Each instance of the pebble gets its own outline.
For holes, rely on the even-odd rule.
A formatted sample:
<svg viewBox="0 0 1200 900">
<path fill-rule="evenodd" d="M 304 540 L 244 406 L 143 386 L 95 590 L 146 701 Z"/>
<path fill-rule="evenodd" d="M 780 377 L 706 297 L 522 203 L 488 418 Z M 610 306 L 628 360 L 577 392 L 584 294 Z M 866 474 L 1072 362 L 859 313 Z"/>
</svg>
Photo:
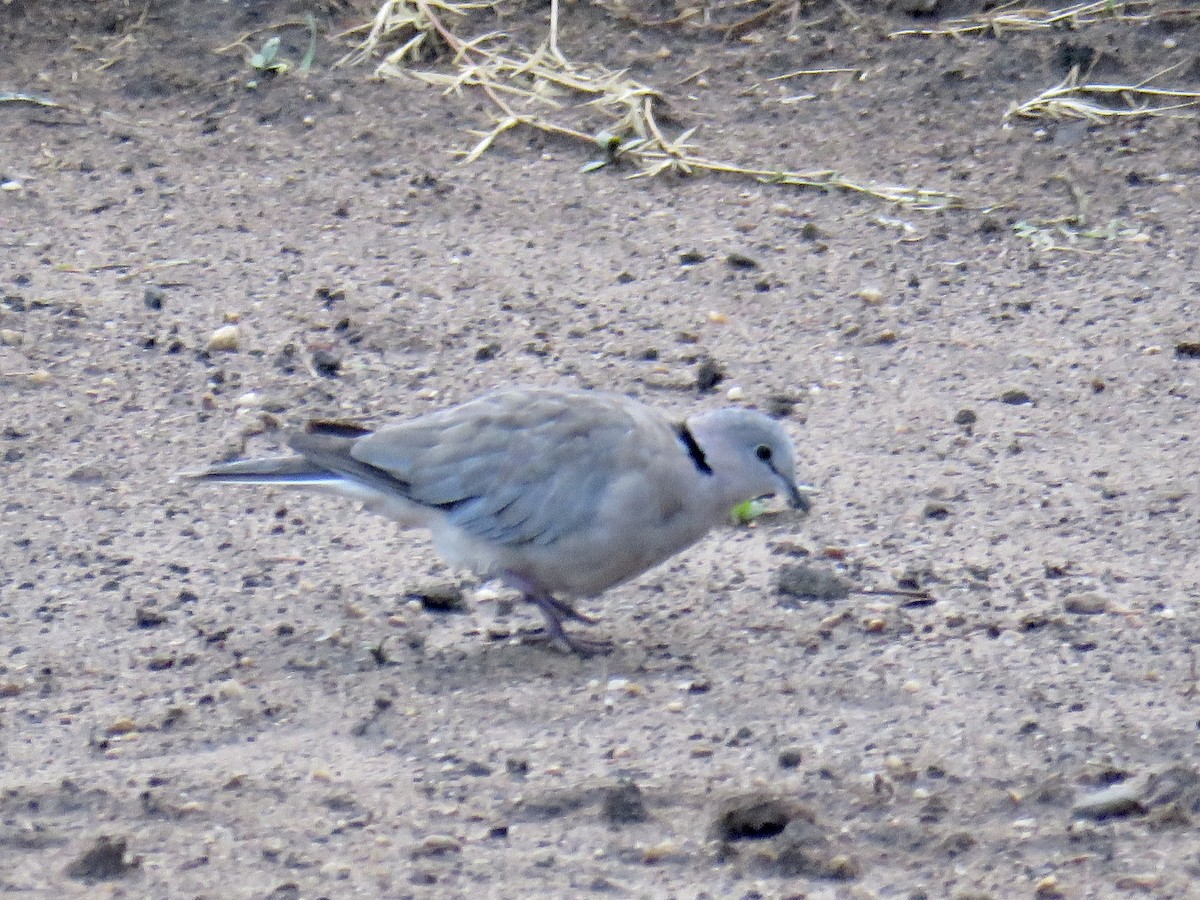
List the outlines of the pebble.
<svg viewBox="0 0 1200 900">
<path fill-rule="evenodd" d="M 864 303 L 874 306 L 881 304 L 884 296 L 883 291 L 877 286 L 869 285 L 861 287 L 857 293 L 859 297 Z"/>
<path fill-rule="evenodd" d="M 710 356 L 705 356 L 699 363 L 696 376 L 696 388 L 701 393 L 706 393 L 714 389 L 727 375 L 722 365 Z"/>
<path fill-rule="evenodd" d="M 229 352 L 236 351 L 239 347 L 241 339 L 240 326 L 233 324 L 227 324 L 215 330 L 210 337 L 205 348 L 210 352 Z"/>
<path fill-rule="evenodd" d="M 726 264 L 732 269 L 745 271 L 759 268 L 760 264 L 757 259 L 741 253 L 734 252 L 727 255 L 726 260 Z"/>
<path fill-rule="evenodd" d="M 413 850 L 413 856 L 439 856 L 462 851 L 462 842 L 451 835 L 439 834 L 434 834 L 426 837 Z"/>
<path fill-rule="evenodd" d="M 166 293 L 162 288 L 156 285 L 150 285 L 145 288 L 143 295 L 143 303 L 148 310 L 155 311 L 161 311 L 165 303 Z"/>
<path fill-rule="evenodd" d="M 127 852 L 128 845 L 126 837 L 99 836 L 92 846 L 67 866 L 66 873 L 70 878 L 88 881 L 111 880 L 124 876 L 129 870 L 137 867 L 138 861 L 130 859 Z"/>
<path fill-rule="evenodd" d="M 0 329 L 0 344 L 11 347 L 16 347 L 24 344 L 24 336 L 21 332 L 5 328 L 7 329 Z"/>
<path fill-rule="evenodd" d="M 614 824 L 624 824 L 644 822 L 650 818 L 646 808 L 642 791 L 635 782 L 627 779 L 607 788 L 603 792 L 601 815 L 608 822 Z"/>
<path fill-rule="evenodd" d="M 1068 613 L 1079 615 L 1096 615 L 1106 612 L 1109 606 L 1109 600 L 1101 594 L 1094 592 L 1085 592 L 1068 596 L 1063 602 L 1064 610 Z"/>
<path fill-rule="evenodd" d="M 680 846 L 669 838 L 659 843 L 643 849 L 643 861 L 647 864 L 653 864 L 680 857 L 682 852 Z"/>
<path fill-rule="evenodd" d="M 927 519 L 939 520 L 943 520 L 949 517 L 951 513 L 949 506 L 941 501 L 931 501 L 924 506 L 923 513 L 923 517 Z"/>
<path fill-rule="evenodd" d="M 803 752 L 801 748 L 793 746 L 794 747 L 787 747 L 780 751 L 778 758 L 778 763 L 781 768 L 788 769 L 794 769 L 800 766 L 803 761 Z"/>
<path fill-rule="evenodd" d="M 1004 403 L 1010 405 L 1024 405 L 1032 402 L 1032 398 L 1026 391 L 1019 389 L 1008 389 L 1001 394 L 999 399 Z"/>
<path fill-rule="evenodd" d="M 777 592 L 789 599 L 780 600 L 781 605 L 795 607 L 797 600 L 842 600 L 849 596 L 851 589 L 850 583 L 831 572 L 803 565 L 795 564 L 782 566 L 777 575 L 776 584 Z"/>
<path fill-rule="evenodd" d="M 977 413 L 973 410 L 969 408 L 963 408 L 956 413 L 953 420 L 955 424 L 962 426 L 967 426 L 974 425 L 978 419 Z"/>
<path fill-rule="evenodd" d="M 1141 800 L 1140 790 L 1130 781 L 1124 781 L 1091 793 L 1077 800 L 1072 809 L 1072 815 L 1077 818 L 1101 820 L 1146 812 Z"/>
<path fill-rule="evenodd" d="M 470 610 L 462 588 L 458 583 L 439 583 L 419 585 L 406 593 L 406 608 L 413 612 L 420 610 L 438 613 L 465 613 Z M 416 608 L 409 604 L 417 604 Z"/>
</svg>

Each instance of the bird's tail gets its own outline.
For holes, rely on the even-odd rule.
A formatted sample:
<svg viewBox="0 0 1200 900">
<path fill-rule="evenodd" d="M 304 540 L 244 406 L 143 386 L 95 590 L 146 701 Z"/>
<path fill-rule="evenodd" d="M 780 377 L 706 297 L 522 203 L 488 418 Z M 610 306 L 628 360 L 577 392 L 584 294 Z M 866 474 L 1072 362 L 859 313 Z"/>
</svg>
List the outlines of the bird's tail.
<svg viewBox="0 0 1200 900">
<path fill-rule="evenodd" d="M 236 484 L 271 484 L 302 487 L 332 486 L 344 483 L 343 477 L 336 473 L 315 463 L 304 456 L 290 456 L 244 460 L 216 465 L 200 471 L 184 473 L 185 477 L 200 480 Z"/>
</svg>

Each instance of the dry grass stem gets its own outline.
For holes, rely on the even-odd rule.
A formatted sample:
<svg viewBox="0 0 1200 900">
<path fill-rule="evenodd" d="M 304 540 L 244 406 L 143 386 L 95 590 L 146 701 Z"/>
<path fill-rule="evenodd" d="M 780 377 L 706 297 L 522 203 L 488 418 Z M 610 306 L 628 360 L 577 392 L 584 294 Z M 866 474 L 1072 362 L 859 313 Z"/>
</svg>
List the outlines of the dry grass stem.
<svg viewBox="0 0 1200 900">
<path fill-rule="evenodd" d="M 25 93 L 16 92 L 0 91 L 0 102 L 10 102 L 27 103 L 40 106 L 54 108 L 60 107 L 60 104 L 47 98 Z"/>
<path fill-rule="evenodd" d="M 958 37 L 973 34 L 999 35 L 1006 32 L 1025 31 L 1040 31 L 1057 28 L 1082 26 L 1102 21 L 1114 21 L 1131 23 L 1200 21 L 1200 10 L 1183 6 L 1168 7 L 1160 0 L 1089 0 L 1050 10 L 1023 5 L 1017 0 L 984 14 L 949 20 L 929 29 L 909 29 L 892 32 L 889 37 L 913 36 L 945 36 Z"/>
<path fill-rule="evenodd" d="M 446 17 L 464 18 L 469 12 L 493 4 L 444 0 L 386 0 L 370 23 L 343 33 L 363 36 L 358 46 L 339 61 L 338 65 L 353 65 L 379 58 L 374 75 L 381 78 L 410 77 L 457 94 L 469 88 L 481 90 L 496 107 L 496 120 L 490 129 L 474 132 L 478 142 L 460 154 L 462 163 L 471 163 L 487 152 L 504 133 L 523 127 L 582 144 L 601 155 L 584 165 L 584 171 L 625 164 L 635 167 L 630 177 L 651 177 L 666 173 L 687 175 L 702 171 L 749 177 L 765 183 L 833 191 L 853 192 L 922 209 L 942 209 L 964 205 L 960 197 L 938 191 L 853 180 L 830 170 L 799 172 L 722 162 L 699 155 L 689 142 L 696 129 L 691 128 L 671 138 L 659 124 L 663 96 L 657 89 L 597 64 L 579 64 L 566 59 L 558 49 L 558 0 L 552 1 L 550 38 L 533 52 L 506 52 L 500 45 L 505 36 L 494 32 L 467 41 L 447 27 Z M 586 106 L 610 119 L 608 125 L 595 134 L 549 118 L 544 113 L 569 106 L 577 110 Z M 448 72 L 413 68 L 436 51 L 449 55 L 452 67 Z M 822 69 L 791 73 L 781 78 L 831 74 L 852 70 Z M 770 13 L 796 3 L 790 0 L 769 6 Z"/>
<path fill-rule="evenodd" d="M 1177 67 L 1165 69 L 1136 84 L 1131 85 L 1086 83 L 1081 81 L 1079 72 L 1076 66 L 1061 83 L 1022 103 L 1014 105 L 1005 115 L 1006 120 L 1012 117 L 1062 119 L 1083 119 L 1097 123 L 1120 118 L 1162 115 L 1200 105 L 1200 91 L 1168 90 L 1149 86 L 1154 82 Z M 1113 98 L 1124 102 L 1124 106 L 1113 106 L 1104 99 Z"/>
</svg>

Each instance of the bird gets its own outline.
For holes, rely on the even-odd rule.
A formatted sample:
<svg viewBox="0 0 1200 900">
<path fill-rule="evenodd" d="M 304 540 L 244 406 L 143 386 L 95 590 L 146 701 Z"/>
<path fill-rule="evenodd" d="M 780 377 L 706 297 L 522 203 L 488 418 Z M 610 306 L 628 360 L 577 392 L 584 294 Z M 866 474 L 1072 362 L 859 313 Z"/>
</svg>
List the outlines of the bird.
<svg viewBox="0 0 1200 900">
<path fill-rule="evenodd" d="M 782 494 L 790 506 L 808 514 L 812 487 L 796 483 L 796 448 L 778 420 L 749 407 L 723 408 L 678 419 L 622 394 L 552 387 L 517 387 L 493 391 L 459 405 L 371 429 L 343 422 L 313 421 L 287 438 L 292 455 L 220 463 L 186 475 L 207 482 L 295 487 L 349 498 L 405 527 L 431 531 L 434 548 L 448 564 L 506 584 L 542 612 L 545 638 L 582 658 L 611 649 L 611 644 L 568 633 L 564 620 L 593 624 L 599 620 L 575 610 L 572 599 L 590 598 L 638 576 L 699 541 L 708 531 L 729 520 L 732 508 L 744 502 Z"/>
</svg>

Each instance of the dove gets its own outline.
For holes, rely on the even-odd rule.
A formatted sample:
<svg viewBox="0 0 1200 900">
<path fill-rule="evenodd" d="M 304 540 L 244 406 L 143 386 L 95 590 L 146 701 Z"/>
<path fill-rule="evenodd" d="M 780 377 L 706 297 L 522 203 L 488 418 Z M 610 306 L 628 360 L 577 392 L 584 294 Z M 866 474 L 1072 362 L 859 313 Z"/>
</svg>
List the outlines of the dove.
<svg viewBox="0 0 1200 900">
<path fill-rule="evenodd" d="M 483 579 L 499 579 L 540 610 L 549 640 L 583 657 L 609 649 L 608 644 L 567 633 L 564 620 L 593 624 L 598 620 L 577 611 L 570 599 L 594 597 L 651 569 L 700 540 L 709 530 L 728 521 L 734 505 L 776 494 L 807 514 L 811 488 L 796 483 L 794 445 L 778 421 L 750 408 L 723 408 L 678 420 L 629 397 L 596 391 L 532 387 L 499 390 L 462 404 L 372 430 L 344 423 L 314 421 L 287 439 L 293 455 L 219 463 L 189 476 L 208 482 L 296 487 L 352 499 L 408 528 L 428 529 L 438 554 L 453 567 L 471 570 Z"/>
</svg>

